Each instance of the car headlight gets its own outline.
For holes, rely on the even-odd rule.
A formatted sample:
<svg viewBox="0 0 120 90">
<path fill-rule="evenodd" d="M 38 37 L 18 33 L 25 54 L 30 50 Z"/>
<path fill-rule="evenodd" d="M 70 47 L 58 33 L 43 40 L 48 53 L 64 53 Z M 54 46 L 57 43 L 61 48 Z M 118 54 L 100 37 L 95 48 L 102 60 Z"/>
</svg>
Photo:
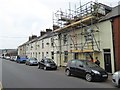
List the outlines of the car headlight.
<svg viewBox="0 0 120 90">
<path fill-rule="evenodd" d="M 101 73 L 95 70 L 92 70 L 92 72 L 96 74 L 100 74 Z"/>
<path fill-rule="evenodd" d="M 112 75 L 120 75 L 118 74 L 120 73 L 116 72 Z"/>
<path fill-rule="evenodd" d="M 50 67 L 50 64 L 46 64 L 47 67 Z"/>
</svg>

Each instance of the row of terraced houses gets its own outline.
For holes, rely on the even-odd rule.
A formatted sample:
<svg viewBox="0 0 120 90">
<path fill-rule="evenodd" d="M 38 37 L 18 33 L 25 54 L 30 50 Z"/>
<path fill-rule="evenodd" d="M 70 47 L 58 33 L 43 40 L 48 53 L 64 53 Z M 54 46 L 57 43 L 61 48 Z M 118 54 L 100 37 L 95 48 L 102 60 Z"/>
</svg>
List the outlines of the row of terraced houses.
<svg viewBox="0 0 120 90">
<path fill-rule="evenodd" d="M 56 18 L 57 22 L 53 24 L 53 29 L 46 29 L 45 31 L 41 31 L 39 36 L 33 35 L 29 37 L 28 41 L 27 41 L 18 47 L 18 55 L 25 55 L 29 58 L 34 57 L 38 59 L 38 61 L 45 57 L 50 58 L 51 58 L 55 61 L 58 66 L 66 66 L 67 61 L 73 59 L 91 59 L 91 56 L 94 60 L 96 56 L 100 61 L 100 66 L 106 70 L 107 72 L 112 73 L 118 70 L 120 70 L 120 54 L 119 56 L 120 50 L 120 14 L 119 9 L 120 11 L 120 5 L 119 5 L 115 7 L 110 7 L 106 5 L 99 3 L 90 2 L 80 7 L 81 12 L 75 13 L 77 14 L 68 15 L 61 11 L 57 11 L 58 13 L 59 14 L 55 13 Z"/>
</svg>

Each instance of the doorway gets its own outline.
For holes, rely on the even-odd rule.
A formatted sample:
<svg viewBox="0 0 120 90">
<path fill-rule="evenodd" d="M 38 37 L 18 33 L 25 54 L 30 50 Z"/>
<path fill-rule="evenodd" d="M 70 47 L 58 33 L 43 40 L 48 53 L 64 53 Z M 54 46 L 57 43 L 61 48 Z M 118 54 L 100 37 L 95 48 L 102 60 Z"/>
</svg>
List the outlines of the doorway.
<svg viewBox="0 0 120 90">
<path fill-rule="evenodd" d="M 78 55 L 80 55 L 78 53 L 74 53 L 74 59 L 78 59 Z"/>
<path fill-rule="evenodd" d="M 110 49 L 105 49 L 103 50 L 104 52 L 104 61 L 105 69 L 108 73 L 112 73 L 111 62 L 111 56 Z"/>
</svg>

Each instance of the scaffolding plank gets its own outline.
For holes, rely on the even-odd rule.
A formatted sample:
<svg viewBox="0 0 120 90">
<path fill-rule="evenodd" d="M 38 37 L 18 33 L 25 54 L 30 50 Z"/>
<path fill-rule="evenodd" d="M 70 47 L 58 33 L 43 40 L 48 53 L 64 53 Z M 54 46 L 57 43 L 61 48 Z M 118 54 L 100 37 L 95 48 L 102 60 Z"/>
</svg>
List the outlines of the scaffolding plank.
<svg viewBox="0 0 120 90">
<path fill-rule="evenodd" d="M 58 29 L 54 30 L 54 32 L 58 32 L 62 30 L 66 29 L 70 27 L 73 27 L 77 25 L 80 25 L 80 23 L 84 23 L 89 21 L 91 19 L 96 17 L 94 16 L 87 16 L 87 17 L 83 19 L 76 22 L 70 24 Z"/>
</svg>

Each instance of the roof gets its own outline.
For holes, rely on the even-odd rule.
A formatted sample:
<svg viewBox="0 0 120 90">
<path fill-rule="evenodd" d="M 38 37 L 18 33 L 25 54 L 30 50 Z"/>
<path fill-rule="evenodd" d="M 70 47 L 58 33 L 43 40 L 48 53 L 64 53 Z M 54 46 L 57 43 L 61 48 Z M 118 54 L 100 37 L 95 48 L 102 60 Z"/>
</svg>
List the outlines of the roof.
<svg viewBox="0 0 120 90">
<path fill-rule="evenodd" d="M 19 46 L 17 47 L 21 47 L 29 43 L 29 41 L 26 42 Z"/>
<path fill-rule="evenodd" d="M 47 38 L 57 35 L 57 33 L 52 32 L 48 32 L 42 36 L 39 37 L 38 40 L 46 39 Z"/>
<path fill-rule="evenodd" d="M 44 39 L 57 35 L 57 33 L 52 32 L 48 32 L 42 36 L 40 36 L 30 41 L 28 41 L 17 47 L 21 47 L 27 44 L 29 44 L 37 41 L 40 40 Z"/>
<path fill-rule="evenodd" d="M 49 33 L 47 33 L 46 37 L 42 38 L 44 39 L 57 35 L 57 33 L 51 32 Z"/>
<path fill-rule="evenodd" d="M 21 47 L 25 45 L 25 43 L 22 43 L 24 44 L 17 46 L 20 47 Z"/>
<path fill-rule="evenodd" d="M 113 8 L 112 7 L 112 11 L 102 18 L 100 21 L 104 21 L 115 17 L 120 16 L 120 5 L 117 6 Z"/>
<path fill-rule="evenodd" d="M 39 37 L 35 38 L 28 42 L 31 43 L 36 42 L 38 38 Z"/>
</svg>

